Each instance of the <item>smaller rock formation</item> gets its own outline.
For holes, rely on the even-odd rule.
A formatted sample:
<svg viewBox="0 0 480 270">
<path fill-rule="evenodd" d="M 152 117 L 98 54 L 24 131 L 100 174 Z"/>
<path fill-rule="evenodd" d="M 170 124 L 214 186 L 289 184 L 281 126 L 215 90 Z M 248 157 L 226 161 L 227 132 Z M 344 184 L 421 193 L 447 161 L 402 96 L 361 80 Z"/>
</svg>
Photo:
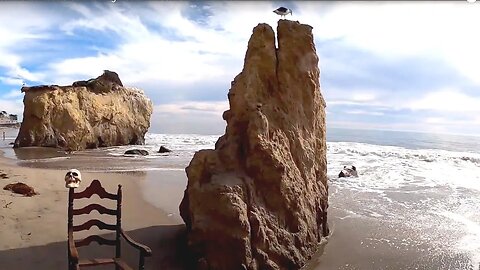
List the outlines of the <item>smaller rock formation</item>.
<svg viewBox="0 0 480 270">
<path fill-rule="evenodd" d="M 140 89 L 124 87 L 118 75 L 114 72 L 106 70 L 102 75 L 95 79 L 75 82 L 70 86 L 47 85 L 28 87 L 22 87 L 22 92 L 25 92 L 23 121 L 13 147 L 39 146 L 63 148 L 70 150 L 80 150 L 101 147 L 144 143 L 144 136 L 150 125 L 150 118 L 153 110 L 151 102 Z"/>
<path fill-rule="evenodd" d="M 29 197 L 36 195 L 38 195 L 38 193 L 34 191 L 34 189 L 26 184 L 19 182 L 16 183 L 14 183 L 6 185 L 6 186 L 2 189 L 11 191 L 11 192 L 23 195 Z"/>
<path fill-rule="evenodd" d="M 130 149 L 132 150 L 128 150 L 123 154 L 126 155 L 140 155 L 145 156 L 149 154 L 148 151 L 140 149 Z"/>
<path fill-rule="evenodd" d="M 165 153 L 172 152 L 171 150 L 163 146 L 160 146 L 159 151 L 158 149 L 158 153 Z"/>
</svg>

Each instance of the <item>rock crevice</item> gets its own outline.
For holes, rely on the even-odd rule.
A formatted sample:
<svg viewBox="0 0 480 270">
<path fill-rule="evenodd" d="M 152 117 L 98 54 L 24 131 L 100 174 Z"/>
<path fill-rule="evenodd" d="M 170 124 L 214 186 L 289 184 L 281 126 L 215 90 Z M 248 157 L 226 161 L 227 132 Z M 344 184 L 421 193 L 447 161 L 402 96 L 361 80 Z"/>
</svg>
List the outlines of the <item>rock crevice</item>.
<svg viewBox="0 0 480 270">
<path fill-rule="evenodd" d="M 188 183 L 180 208 L 181 215 L 187 226 L 189 247 L 198 260 L 197 268 L 212 269 L 298 269 L 315 253 L 321 236 L 328 233 L 328 229 L 323 233 L 322 226 L 326 227 L 326 211 L 328 203 L 328 188 L 326 171 L 325 102 L 320 91 L 318 58 L 315 50 L 312 27 L 288 20 L 280 20 L 278 26 L 278 50 L 275 46 L 275 33 L 267 23 L 256 26 L 249 41 L 242 72 L 235 77 L 228 95 L 230 109 L 224 112 L 223 117 L 227 124 L 225 134 L 218 139 L 214 150 L 202 150 L 196 153 L 186 170 Z"/>
</svg>

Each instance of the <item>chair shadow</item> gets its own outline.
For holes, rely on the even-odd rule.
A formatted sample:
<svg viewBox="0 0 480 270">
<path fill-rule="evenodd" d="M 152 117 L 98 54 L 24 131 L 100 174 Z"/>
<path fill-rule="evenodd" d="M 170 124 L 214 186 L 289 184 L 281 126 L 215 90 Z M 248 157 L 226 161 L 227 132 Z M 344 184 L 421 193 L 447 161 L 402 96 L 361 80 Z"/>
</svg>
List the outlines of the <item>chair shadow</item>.
<svg viewBox="0 0 480 270">
<path fill-rule="evenodd" d="M 152 256 L 146 258 L 145 269 L 153 270 L 164 269 L 191 269 L 191 263 L 186 244 L 186 240 L 185 225 L 181 224 L 179 225 L 165 225 L 148 227 L 135 230 L 127 231 L 127 234 L 140 243 L 149 246 L 152 250 Z M 0 251 L 0 269 L 5 270 L 32 270 L 30 269 L 42 270 L 67 269 L 67 241 L 51 243 L 46 245 Z M 116 252 L 114 246 L 101 246 L 94 242 L 89 245 L 78 249 L 80 259 L 85 258 L 112 258 Z M 122 240 L 122 258 L 134 269 L 138 269 L 139 252 Z M 94 267 L 88 269 L 114 269 L 114 266 L 102 266 L 100 267 Z M 109 233 L 101 235 L 109 239 L 114 239 L 115 233 Z"/>
</svg>

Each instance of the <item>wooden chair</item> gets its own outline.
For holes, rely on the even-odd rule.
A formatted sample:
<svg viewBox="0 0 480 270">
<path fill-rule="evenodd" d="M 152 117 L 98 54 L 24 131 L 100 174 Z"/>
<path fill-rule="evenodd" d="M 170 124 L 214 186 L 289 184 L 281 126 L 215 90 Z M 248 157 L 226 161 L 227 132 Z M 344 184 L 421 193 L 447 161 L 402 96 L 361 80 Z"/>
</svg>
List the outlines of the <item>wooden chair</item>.
<svg viewBox="0 0 480 270">
<path fill-rule="evenodd" d="M 123 237 L 130 245 L 139 250 L 140 254 L 139 259 L 139 269 L 144 270 L 145 257 L 150 256 L 152 253 L 149 247 L 136 242 L 125 233 L 121 227 L 122 186 L 118 184 L 118 189 L 117 194 L 107 193 L 98 180 L 93 180 L 91 184 L 82 192 L 75 193 L 73 188 L 69 188 L 68 219 L 68 258 L 69 270 L 78 270 L 82 267 L 111 264 L 114 265 L 116 270 L 123 269 L 132 269 L 125 262 L 121 260 L 121 241 L 120 237 Z M 111 258 L 93 259 L 79 260 L 77 247 L 89 245 L 93 240 L 101 245 L 110 245 L 115 246 L 115 257 Z M 91 204 L 79 209 L 73 209 L 73 199 L 90 198 L 93 194 L 97 194 L 102 199 L 107 199 L 116 200 L 117 210 L 108 209 L 98 204 Z M 116 216 L 116 225 L 107 224 L 97 219 L 92 219 L 78 226 L 73 226 L 73 216 L 87 214 L 94 210 L 101 214 Z M 74 240 L 73 233 L 78 231 L 89 230 L 92 226 L 96 226 L 102 230 L 110 230 L 116 232 L 115 240 L 109 240 L 97 235 L 91 235 L 81 240 Z"/>
</svg>

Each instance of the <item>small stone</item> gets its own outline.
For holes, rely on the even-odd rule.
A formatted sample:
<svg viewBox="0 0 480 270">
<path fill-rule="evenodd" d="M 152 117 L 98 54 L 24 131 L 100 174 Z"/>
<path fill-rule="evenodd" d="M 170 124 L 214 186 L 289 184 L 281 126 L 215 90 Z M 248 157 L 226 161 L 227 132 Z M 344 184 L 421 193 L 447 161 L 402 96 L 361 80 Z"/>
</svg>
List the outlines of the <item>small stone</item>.
<svg viewBox="0 0 480 270">
<path fill-rule="evenodd" d="M 138 155 L 145 156 L 149 154 L 148 151 L 140 149 L 130 149 L 132 150 L 128 150 L 123 154 L 128 155 Z"/>
<path fill-rule="evenodd" d="M 158 153 L 165 153 L 172 152 L 171 150 L 163 146 L 160 146 L 159 151 L 158 149 Z"/>
</svg>

